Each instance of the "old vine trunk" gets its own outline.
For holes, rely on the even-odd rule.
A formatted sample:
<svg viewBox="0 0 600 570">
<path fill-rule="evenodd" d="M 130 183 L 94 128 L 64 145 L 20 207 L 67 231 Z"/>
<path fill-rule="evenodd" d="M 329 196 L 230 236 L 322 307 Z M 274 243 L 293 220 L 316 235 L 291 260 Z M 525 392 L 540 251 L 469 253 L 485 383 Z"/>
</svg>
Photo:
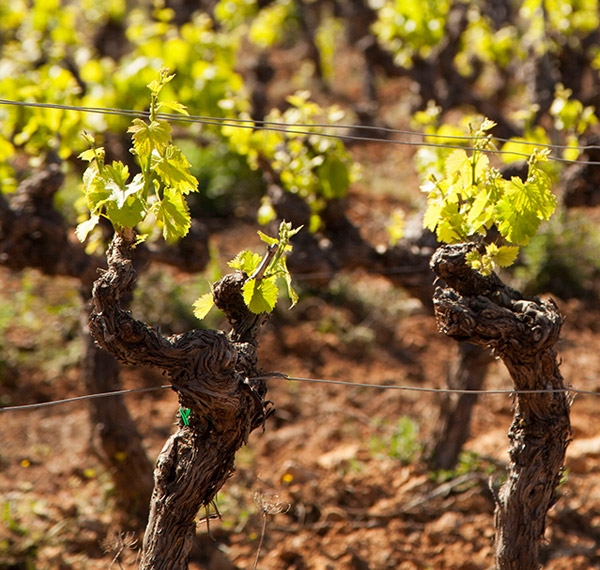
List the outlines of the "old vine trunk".
<svg viewBox="0 0 600 570">
<path fill-rule="evenodd" d="M 213 286 L 216 305 L 224 311 L 233 329 L 229 334 L 210 330 L 194 330 L 167 338 L 162 336 L 159 331 L 135 319 L 121 307 L 120 299 L 134 284 L 135 274 L 131 260 L 135 236 L 116 234 L 108 252 L 108 268 L 95 283 L 93 293 L 93 307 L 89 322 L 90 330 L 98 344 L 124 363 L 150 365 L 161 369 L 169 376 L 183 408 L 191 411 L 186 423 L 179 418 L 177 431 L 165 444 L 156 464 L 149 519 L 144 540 L 140 569 L 149 570 L 178 570 L 187 568 L 198 512 L 212 503 L 216 494 L 233 472 L 235 452 L 247 442 L 250 432 L 262 425 L 271 410 L 269 402 L 265 401 L 266 387 L 256 368 L 256 334 L 265 317 L 250 313 L 242 301 L 241 289 L 247 277 L 239 272 L 226 276 Z"/>
<path fill-rule="evenodd" d="M 435 314 L 440 331 L 453 338 L 492 348 L 508 368 L 516 391 L 558 390 L 551 393 L 516 393 L 514 418 L 508 434 L 510 461 L 508 476 L 496 495 L 496 563 L 499 570 L 535 570 L 540 567 L 539 550 L 544 534 L 547 512 L 557 501 L 557 489 L 563 472 L 566 449 L 571 437 L 569 403 L 554 347 L 559 338 L 562 319 L 554 302 L 524 297 L 518 292 L 506 286 L 495 274 L 485 277 L 474 271 L 466 264 L 465 256 L 474 244 L 461 244 L 438 248 L 432 259 L 432 267 L 439 279 L 434 295 Z"/>
</svg>

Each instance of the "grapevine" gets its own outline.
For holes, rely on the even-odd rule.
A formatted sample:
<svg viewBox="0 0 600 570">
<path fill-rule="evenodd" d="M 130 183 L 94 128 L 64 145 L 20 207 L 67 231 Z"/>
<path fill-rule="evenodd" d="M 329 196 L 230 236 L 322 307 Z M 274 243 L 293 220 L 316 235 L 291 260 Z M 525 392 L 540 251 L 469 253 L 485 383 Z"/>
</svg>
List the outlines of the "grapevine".
<svg viewBox="0 0 600 570">
<path fill-rule="evenodd" d="M 79 156 L 90 163 L 83 176 L 83 183 L 86 200 L 90 213 L 89 219 L 79 224 L 76 235 L 83 241 L 96 226 L 101 217 L 108 218 L 117 231 L 126 228 L 134 228 L 149 217 L 154 219 L 162 231 L 164 239 L 169 241 L 185 236 L 191 224 L 191 217 L 184 196 L 197 190 L 197 181 L 190 171 L 190 165 L 183 153 L 172 141 L 170 124 L 156 117 L 162 108 L 188 114 L 184 106 L 174 101 L 159 101 L 159 95 L 164 86 L 173 79 L 165 68 L 159 72 L 159 78 L 147 85 L 151 93 L 150 110 L 148 120 L 134 119 L 128 132 L 132 134 L 133 145 L 131 151 L 135 156 L 141 171 L 130 179 L 129 167 L 118 160 L 106 165 L 104 148 L 95 146 L 93 137 L 86 135 L 92 147 Z"/>
<path fill-rule="evenodd" d="M 556 208 L 556 199 L 551 190 L 552 179 L 542 167 L 548 159 L 548 150 L 534 151 L 528 161 L 528 172 L 525 182 L 515 175 L 509 180 L 504 179 L 497 168 L 491 166 L 486 151 L 494 149 L 492 139 L 488 131 L 495 125 L 490 120 L 483 120 L 480 126 L 472 132 L 473 151 L 469 154 L 463 149 L 454 150 L 445 160 L 445 171 L 441 178 L 432 173 L 423 188 L 427 195 L 427 207 L 423 221 L 424 227 L 436 233 L 437 238 L 444 243 L 476 242 L 479 246 L 468 254 L 467 260 L 472 268 L 487 276 L 497 267 L 509 267 L 516 260 L 520 247 L 526 245 L 537 232 L 542 221 L 548 220 Z M 493 228 L 497 229 L 498 237 L 484 243 Z"/>
<path fill-rule="evenodd" d="M 222 130 L 224 136 L 228 138 L 231 150 L 246 157 L 251 169 L 267 168 L 285 190 L 298 195 L 310 205 L 312 215 L 309 231 L 315 231 L 320 225 L 320 213 L 328 200 L 345 197 L 350 184 L 359 177 L 359 166 L 352 161 L 341 140 L 335 137 L 321 136 L 324 130 L 315 126 L 320 123 L 334 124 L 343 118 L 344 112 L 337 106 L 323 108 L 309 100 L 310 93 L 303 91 L 288 97 L 289 108 L 282 113 L 275 109 L 265 118 L 265 122 L 282 123 L 290 127 L 286 130 L 252 130 L 226 126 Z M 266 223 L 275 218 L 269 199 L 265 197 L 259 216 L 259 223 Z M 302 130 L 294 128 L 295 124 L 303 124 Z"/>
<path fill-rule="evenodd" d="M 302 227 L 293 229 L 290 223 L 282 222 L 279 227 L 278 238 L 270 237 L 259 230 L 258 234 L 267 247 L 267 253 L 263 256 L 249 250 L 244 250 L 228 263 L 231 268 L 240 271 L 246 275 L 247 279 L 242 289 L 244 301 L 250 311 L 256 314 L 271 312 L 275 308 L 279 295 L 279 280 L 283 279 L 292 307 L 298 302 L 298 296 L 292 285 L 291 277 L 286 262 L 286 256 L 291 250 L 290 240 Z M 202 320 L 214 305 L 213 293 L 207 293 L 194 302 L 194 315 Z"/>
</svg>

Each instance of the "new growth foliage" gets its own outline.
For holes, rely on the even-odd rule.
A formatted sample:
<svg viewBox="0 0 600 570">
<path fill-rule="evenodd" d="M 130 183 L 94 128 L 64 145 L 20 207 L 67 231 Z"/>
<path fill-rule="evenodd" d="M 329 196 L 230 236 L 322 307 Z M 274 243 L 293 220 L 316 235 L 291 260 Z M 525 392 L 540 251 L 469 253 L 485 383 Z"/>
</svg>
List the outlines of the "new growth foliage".
<svg viewBox="0 0 600 570">
<path fill-rule="evenodd" d="M 85 135 L 92 147 L 79 156 L 90 163 L 83 176 L 83 184 L 86 201 L 90 214 L 89 219 L 79 224 L 77 234 L 80 240 L 84 241 L 89 233 L 95 228 L 102 216 L 108 219 L 116 230 L 135 227 L 144 222 L 147 229 L 151 229 L 153 219 L 160 228 L 164 239 L 170 241 L 186 236 L 191 224 L 191 217 L 184 196 L 197 190 L 197 181 L 190 171 L 190 164 L 181 150 L 172 142 L 170 123 L 157 118 L 159 112 L 164 108 L 187 114 L 185 107 L 177 102 L 169 101 L 159 102 L 160 90 L 174 77 L 162 68 L 157 79 L 148 84 L 151 94 L 150 110 L 147 122 L 136 118 L 128 130 L 132 135 L 133 144 L 131 150 L 135 156 L 141 171 L 130 180 L 129 168 L 119 160 L 106 165 L 104 148 L 95 146 L 93 137 Z"/>
<path fill-rule="evenodd" d="M 286 256 L 292 249 L 289 241 L 301 228 L 293 229 L 290 223 L 282 222 L 279 227 L 279 233 L 278 238 L 270 237 L 260 231 L 258 233 L 262 241 L 267 244 L 267 253 L 263 256 L 249 250 L 244 250 L 228 263 L 231 268 L 242 272 L 248 277 L 242 289 L 243 299 L 250 311 L 256 314 L 273 312 L 279 296 L 279 281 L 284 280 L 287 293 L 291 301 L 291 308 L 298 302 L 298 296 L 292 286 L 291 276 L 287 267 Z M 200 297 L 194 304 L 194 313 L 197 318 L 203 319 L 210 310 L 214 304 L 212 291 Z"/>
<path fill-rule="evenodd" d="M 130 180 L 129 168 L 119 160 L 106 165 L 104 148 L 95 146 L 93 137 L 85 135 L 92 148 L 80 154 L 80 158 L 90 163 L 83 175 L 83 188 L 90 217 L 77 226 L 77 236 L 83 242 L 104 216 L 109 220 L 117 232 L 142 226 L 151 234 L 155 225 L 160 228 L 164 239 L 168 241 L 176 240 L 186 235 L 191 225 L 191 216 L 185 197 L 188 193 L 197 191 L 198 183 L 190 171 L 190 164 L 180 148 L 175 145 L 171 137 L 171 127 L 167 121 L 158 119 L 158 113 L 165 108 L 187 115 L 186 107 L 174 101 L 159 101 L 159 95 L 163 87 L 175 77 L 162 68 L 157 79 L 150 83 L 150 110 L 148 120 L 134 119 L 128 131 L 132 134 L 133 145 L 131 151 L 136 157 L 141 171 Z M 282 222 L 279 227 L 279 236 L 275 239 L 259 231 L 260 238 L 267 244 L 267 252 L 264 257 L 245 249 L 228 263 L 231 268 L 245 273 L 248 277 L 242 289 L 244 301 L 252 313 L 270 313 L 275 307 L 279 293 L 278 280 L 283 279 L 293 307 L 298 300 L 286 262 L 286 256 L 292 249 L 289 241 L 301 228 L 292 229 L 291 223 Z M 214 304 L 211 292 L 194 302 L 194 314 L 201 320 Z"/>
<path fill-rule="evenodd" d="M 234 124 L 222 127 L 222 135 L 227 137 L 231 150 L 245 157 L 251 169 L 265 169 L 276 179 L 276 183 L 286 191 L 300 196 L 310 207 L 312 215 L 309 230 L 316 231 L 321 223 L 320 214 L 328 201 L 346 196 L 349 187 L 359 176 L 359 170 L 341 140 L 335 136 L 340 131 L 323 129 L 323 125 L 336 125 L 344 116 L 343 110 L 336 105 L 324 108 L 309 99 L 311 93 L 304 91 L 286 97 L 289 108 L 282 112 L 274 108 L 265 118 L 264 125 L 277 125 L 274 128 L 243 129 Z M 265 224 L 274 219 L 275 215 L 269 198 L 265 195 L 259 214 L 259 223 Z M 249 121 L 250 116 L 242 115 Z"/>
<path fill-rule="evenodd" d="M 516 260 L 520 247 L 526 245 L 537 232 L 542 221 L 549 219 L 556 207 L 556 199 L 551 190 L 552 179 L 542 167 L 548 159 L 548 150 L 534 150 L 528 161 L 528 174 L 525 182 L 515 175 L 508 180 L 502 177 L 500 171 L 491 165 L 486 151 L 493 150 L 492 138 L 488 131 L 494 126 L 494 122 L 484 119 L 479 128 L 471 132 L 473 150 L 470 154 L 461 149 L 454 150 L 445 160 L 443 177 L 432 174 L 422 188 L 428 194 L 426 210 L 423 221 L 424 227 L 436 233 L 438 240 L 447 244 L 474 241 L 480 246 L 469 253 L 468 261 L 472 267 L 487 276 L 497 267 L 509 267 Z M 490 240 L 488 236 L 494 227 L 498 236 Z"/>
<path fill-rule="evenodd" d="M 185 195 L 197 191 L 197 181 L 190 171 L 191 166 L 181 149 L 172 142 L 170 124 L 166 121 L 158 119 L 159 112 L 165 108 L 187 115 L 186 108 L 176 101 L 159 101 L 160 90 L 175 77 L 162 68 L 157 79 L 148 85 L 151 95 L 149 116 L 147 122 L 136 117 L 128 130 L 132 135 L 133 144 L 131 150 L 136 157 L 141 171 L 130 180 L 129 168 L 119 160 L 106 165 L 104 148 L 95 146 L 93 137 L 85 135 L 92 148 L 80 154 L 81 159 L 90 163 L 83 175 L 83 189 L 91 217 L 78 225 L 77 235 L 83 242 L 104 216 L 109 220 L 117 232 L 141 226 L 151 233 L 155 224 L 161 229 L 163 238 L 168 241 L 179 239 L 187 234 L 191 224 L 191 218 Z M 301 228 L 293 229 L 290 223 L 281 222 L 278 238 L 272 238 L 259 231 L 260 238 L 267 244 L 267 253 L 264 257 L 247 250 L 241 252 L 228 264 L 249 276 L 242 289 L 244 302 L 254 314 L 267 313 L 274 309 L 279 293 L 278 280 L 283 279 L 293 306 L 299 299 L 291 284 L 291 276 L 286 265 L 286 256 L 291 250 L 290 240 Z M 199 298 L 194 305 L 195 315 L 202 320 L 214 303 L 211 292 Z"/>
</svg>

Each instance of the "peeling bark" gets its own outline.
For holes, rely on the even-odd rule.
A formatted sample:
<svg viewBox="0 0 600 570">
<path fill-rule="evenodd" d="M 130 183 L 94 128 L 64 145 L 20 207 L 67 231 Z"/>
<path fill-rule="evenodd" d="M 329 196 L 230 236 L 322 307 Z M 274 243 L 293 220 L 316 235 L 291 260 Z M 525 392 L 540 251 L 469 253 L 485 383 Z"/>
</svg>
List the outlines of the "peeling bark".
<svg viewBox="0 0 600 570">
<path fill-rule="evenodd" d="M 158 458 L 154 476 L 155 483 L 144 542 L 140 569 L 186 569 L 199 510 L 208 506 L 233 472 L 235 452 L 247 442 L 250 432 L 262 425 L 272 410 L 266 399 L 266 381 L 257 378 L 256 334 L 266 317 L 250 313 L 243 302 L 240 290 L 248 277 L 239 272 L 226 276 L 214 286 L 215 303 L 226 315 L 233 329 L 229 334 L 211 330 L 193 330 L 167 338 L 162 336 L 159 331 L 133 318 L 121 305 L 121 299 L 134 284 L 135 274 L 132 263 L 134 237 L 116 234 L 108 252 L 108 268 L 95 283 L 93 291 L 93 306 L 89 324 L 91 333 L 99 344 L 123 363 L 150 365 L 160 368 L 169 377 L 183 407 L 191 410 L 188 426 L 179 418 L 177 432 L 168 440 Z"/>
<path fill-rule="evenodd" d="M 473 244 L 440 247 L 432 258 L 431 265 L 439 279 L 434 295 L 434 308 L 439 330 L 450 337 L 491 348 L 507 366 L 516 390 L 564 390 L 565 386 L 554 347 L 559 338 L 563 320 L 554 302 L 525 297 L 507 286 L 494 274 L 485 277 L 474 271 L 465 263 L 465 256 Z M 496 495 L 496 566 L 501 570 L 534 570 L 540 568 L 539 549 L 544 535 L 547 513 L 557 500 L 557 489 L 563 472 L 566 450 L 572 434 L 569 416 L 569 400 L 565 392 L 515 394 L 515 415 L 508 434 L 510 462 L 507 480 Z"/>
</svg>

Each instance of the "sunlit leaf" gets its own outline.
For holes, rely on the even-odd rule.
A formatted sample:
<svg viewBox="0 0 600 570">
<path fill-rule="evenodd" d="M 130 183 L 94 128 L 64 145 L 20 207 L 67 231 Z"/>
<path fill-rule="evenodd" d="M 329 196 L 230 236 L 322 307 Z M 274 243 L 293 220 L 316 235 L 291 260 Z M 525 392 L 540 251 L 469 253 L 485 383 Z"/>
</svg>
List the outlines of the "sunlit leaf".
<svg viewBox="0 0 600 570">
<path fill-rule="evenodd" d="M 248 275 L 252 275 L 259 266 L 262 258 L 259 254 L 252 252 L 248 250 L 244 250 L 236 255 L 234 259 L 228 262 L 228 265 L 233 269 L 239 270 Z"/>
<path fill-rule="evenodd" d="M 269 245 L 277 245 L 280 241 L 276 238 L 274 238 L 265 234 L 261 231 L 260 230 L 257 232 L 261 240 Z"/>
<path fill-rule="evenodd" d="M 145 205 L 138 195 L 132 194 L 124 201 L 120 207 L 117 207 L 116 203 L 109 201 L 106 204 L 106 215 L 110 220 L 114 226 L 118 227 L 133 228 L 143 220 L 146 214 Z"/>
<path fill-rule="evenodd" d="M 96 159 L 97 157 L 96 153 L 96 149 L 88 149 L 88 150 L 81 152 L 78 156 L 78 158 L 84 161 L 90 162 Z"/>
<path fill-rule="evenodd" d="M 158 222 L 162 226 L 163 236 L 166 240 L 174 240 L 185 236 L 189 230 L 191 225 L 191 221 L 188 207 L 182 195 L 170 188 L 166 188 L 162 200 L 153 206 L 153 210 Z"/>
<path fill-rule="evenodd" d="M 162 110 L 163 107 L 169 109 L 187 116 L 189 116 L 186 106 L 182 104 L 175 101 L 161 101 L 158 105 L 158 111 Z"/>
<path fill-rule="evenodd" d="M 487 253 L 492 259 L 494 263 L 501 267 L 508 267 L 512 265 L 515 261 L 519 253 L 520 249 L 518 246 L 501 246 L 492 254 L 488 249 Z"/>
<path fill-rule="evenodd" d="M 99 221 L 99 215 L 91 215 L 89 219 L 85 221 L 78 224 L 75 231 L 77 237 L 81 242 L 85 241 L 89 233 L 95 228 Z"/>
<path fill-rule="evenodd" d="M 212 292 L 209 292 L 199 297 L 193 304 L 193 312 L 196 318 L 202 320 L 208 313 L 214 305 L 214 300 Z"/>
<path fill-rule="evenodd" d="M 276 283 L 276 277 L 264 278 L 259 280 L 253 279 L 249 279 L 242 288 L 242 292 L 244 300 L 250 311 L 256 314 L 267 313 L 271 312 L 274 308 L 276 304 L 278 296 L 278 289 Z"/>
<path fill-rule="evenodd" d="M 137 118 L 132 121 L 132 124 L 127 131 L 132 134 L 136 153 L 140 156 L 149 156 L 154 149 L 163 150 L 170 143 L 171 137 L 171 127 L 166 121 L 154 121 L 147 123 Z"/>
<path fill-rule="evenodd" d="M 152 167 L 159 175 L 165 184 L 185 194 L 196 191 L 198 187 L 198 181 L 189 171 L 190 165 L 187 159 L 181 150 L 175 146 L 171 144 L 165 150 L 163 155 L 152 154 Z"/>
<path fill-rule="evenodd" d="M 285 258 L 283 258 L 282 262 L 284 278 L 285 278 L 288 295 L 290 299 L 291 303 L 290 309 L 294 307 L 298 303 L 299 297 L 292 284 L 292 277 L 287 267 L 287 264 Z"/>
<path fill-rule="evenodd" d="M 460 149 L 456 149 L 448 156 L 445 162 L 445 171 L 446 177 L 451 178 L 458 174 L 465 176 L 469 176 L 472 166 L 470 157 L 467 155 L 466 151 Z"/>
</svg>

